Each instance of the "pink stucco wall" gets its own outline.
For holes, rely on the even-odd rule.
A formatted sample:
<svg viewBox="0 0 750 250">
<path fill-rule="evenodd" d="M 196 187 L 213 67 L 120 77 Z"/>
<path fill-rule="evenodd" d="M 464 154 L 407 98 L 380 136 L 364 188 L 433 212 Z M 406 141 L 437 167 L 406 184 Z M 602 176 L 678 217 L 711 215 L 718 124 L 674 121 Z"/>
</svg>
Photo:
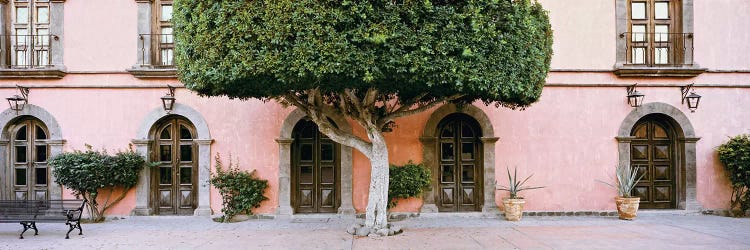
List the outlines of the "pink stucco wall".
<svg viewBox="0 0 750 250">
<path fill-rule="evenodd" d="M 615 1 L 591 0 L 562 1 L 557 0 L 540 0 L 539 2 L 548 10 L 552 28 L 554 32 L 554 54 L 551 65 L 552 69 L 611 69 L 615 61 L 615 44 L 616 40 L 615 21 Z"/>
<path fill-rule="evenodd" d="M 136 63 L 137 37 L 137 1 L 119 0 L 98 0 L 96 1 L 66 1 L 64 13 L 64 62 L 69 71 L 122 71 Z"/>
<path fill-rule="evenodd" d="M 617 35 L 614 27 L 616 23 L 615 10 L 615 0 L 580 0 L 570 1 L 548 0 L 538 1 L 548 10 L 554 32 L 554 53 L 551 69 L 612 69 L 615 61 Z M 750 54 L 750 34 L 747 30 L 748 20 L 744 17 L 750 10 L 750 2 L 743 0 L 694 0 L 694 8 L 695 60 L 700 66 L 720 70 L 750 70 L 750 61 L 746 60 L 746 55 Z"/>
<path fill-rule="evenodd" d="M 499 140 L 495 150 L 497 179 L 502 182 L 504 168 L 517 166 L 523 175 L 534 173 L 531 185 L 545 185 L 545 189 L 530 191 L 524 194 L 529 200 L 527 208 L 533 210 L 592 210 L 611 209 L 613 192 L 595 180 L 607 179 L 617 161 L 617 145 L 614 138 L 622 121 L 631 109 L 625 102 L 624 87 L 595 88 L 589 87 L 547 87 L 540 102 L 523 111 L 480 106 L 489 117 Z M 133 138 L 145 114 L 159 106 L 163 89 L 80 89 L 72 90 L 46 89 L 33 89 L 30 98 L 31 103 L 44 108 L 54 115 L 63 130 L 66 150 L 83 149 L 85 144 L 111 150 L 124 149 Z M 270 187 L 266 194 L 271 199 L 255 212 L 272 214 L 278 204 L 278 147 L 274 141 L 279 135 L 281 121 L 289 111 L 273 103 L 231 100 L 224 98 L 200 98 L 180 88 L 176 95 L 179 103 L 190 106 L 199 111 L 209 123 L 211 136 L 215 141 L 211 148 L 212 155 L 220 153 L 227 162 L 230 154 L 245 169 L 258 171 L 258 175 L 269 180 Z M 701 140 L 697 143 L 698 199 L 705 208 L 723 208 L 730 192 L 725 174 L 716 159 L 715 148 L 729 136 L 747 132 L 750 111 L 739 108 L 750 104 L 746 97 L 750 90 L 725 88 L 700 89 L 700 94 L 705 96 L 698 112 L 690 113 L 680 102 L 678 88 L 643 87 L 639 90 L 647 95 L 646 102 L 664 102 L 679 108 L 688 116 Z M 421 162 L 421 144 L 418 139 L 431 112 L 427 112 L 397 121 L 398 126 L 393 133 L 386 134 L 392 164 L 402 164 L 410 160 Z M 369 163 L 364 156 L 355 151 L 353 163 L 354 204 L 358 211 L 364 211 L 369 181 Z M 112 210 L 112 214 L 127 214 L 135 206 L 132 192 L 121 204 Z M 404 201 L 393 211 L 417 211 L 421 201 Z M 221 204 L 216 192 L 212 192 L 212 207 L 217 211 Z M 362 135 L 362 130 L 352 123 L 358 134 Z M 13 91 L 4 90 L 3 94 L 10 95 Z M 499 192 L 499 198 L 507 195 Z"/>
<path fill-rule="evenodd" d="M 748 60 L 746 55 L 750 54 L 750 32 L 747 31 L 750 24 L 746 16 L 750 11 L 750 1 L 740 0 L 694 0 L 695 18 L 695 59 L 702 67 L 706 67 L 711 69 L 730 70 L 750 70 L 750 60 Z"/>
</svg>

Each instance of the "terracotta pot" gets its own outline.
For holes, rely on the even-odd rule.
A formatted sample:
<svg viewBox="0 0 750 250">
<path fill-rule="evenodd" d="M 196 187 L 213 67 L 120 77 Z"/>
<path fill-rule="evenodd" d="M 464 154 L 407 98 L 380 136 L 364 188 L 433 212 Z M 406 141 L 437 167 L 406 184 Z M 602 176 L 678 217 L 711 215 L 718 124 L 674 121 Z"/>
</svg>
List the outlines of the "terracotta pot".
<svg viewBox="0 0 750 250">
<path fill-rule="evenodd" d="M 628 198 L 622 197 L 615 197 L 615 200 L 619 216 L 620 219 L 625 220 L 632 220 L 636 217 L 638 208 L 639 207 L 640 197 L 632 197 Z"/>
<path fill-rule="evenodd" d="M 522 199 L 516 199 L 504 198 L 503 201 L 505 216 L 506 220 L 511 221 L 519 221 L 522 217 L 523 207 L 525 203 L 525 200 L 521 198 Z"/>
</svg>

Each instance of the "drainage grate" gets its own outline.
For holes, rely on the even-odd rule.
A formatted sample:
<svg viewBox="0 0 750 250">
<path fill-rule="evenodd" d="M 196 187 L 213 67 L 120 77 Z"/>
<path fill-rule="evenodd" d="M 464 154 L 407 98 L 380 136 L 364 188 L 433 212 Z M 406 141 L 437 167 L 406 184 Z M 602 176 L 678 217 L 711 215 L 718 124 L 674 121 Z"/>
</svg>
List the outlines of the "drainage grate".
<svg viewBox="0 0 750 250">
<path fill-rule="evenodd" d="M 329 218 L 296 218 L 292 220 L 292 223 L 326 223 L 331 219 Z"/>
</svg>

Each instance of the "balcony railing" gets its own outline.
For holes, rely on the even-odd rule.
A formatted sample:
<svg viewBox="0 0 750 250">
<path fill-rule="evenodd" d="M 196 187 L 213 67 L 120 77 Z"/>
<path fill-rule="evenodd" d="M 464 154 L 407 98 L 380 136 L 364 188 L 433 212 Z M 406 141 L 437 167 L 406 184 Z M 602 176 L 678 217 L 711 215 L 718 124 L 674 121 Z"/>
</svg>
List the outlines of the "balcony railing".
<svg viewBox="0 0 750 250">
<path fill-rule="evenodd" d="M 139 50 L 141 54 L 139 58 L 139 62 L 142 67 L 169 68 L 174 67 L 174 45 L 173 34 L 140 34 L 138 38 L 139 40 Z"/>
<path fill-rule="evenodd" d="M 620 39 L 628 39 L 626 54 L 626 65 L 654 67 L 673 67 L 692 66 L 694 49 L 693 44 L 693 33 L 634 33 L 628 32 L 620 35 Z"/>
<path fill-rule="evenodd" d="M 2 49 L 4 53 L 3 68 L 18 69 L 26 69 L 50 67 L 53 66 L 52 61 L 52 47 L 50 43 L 59 39 L 57 35 L 22 35 L 14 34 L 12 35 L 2 35 L 2 42 L 6 44 Z"/>
</svg>

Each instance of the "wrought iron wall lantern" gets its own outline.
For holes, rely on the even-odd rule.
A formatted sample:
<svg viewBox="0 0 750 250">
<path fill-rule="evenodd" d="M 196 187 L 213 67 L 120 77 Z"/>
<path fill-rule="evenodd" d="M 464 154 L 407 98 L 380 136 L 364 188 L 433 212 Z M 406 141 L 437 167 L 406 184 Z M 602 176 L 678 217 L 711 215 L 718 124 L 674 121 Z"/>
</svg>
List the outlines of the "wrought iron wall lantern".
<svg viewBox="0 0 750 250">
<path fill-rule="evenodd" d="M 170 113 L 173 109 L 176 98 L 174 96 L 175 87 L 171 86 L 172 85 L 167 85 L 168 89 L 168 93 L 165 96 L 161 97 L 162 103 L 163 103 L 163 107 L 166 112 L 166 113 Z"/>
<path fill-rule="evenodd" d="M 632 107 L 636 108 L 641 106 L 643 102 L 645 95 L 640 92 L 636 90 L 637 83 L 635 84 L 627 87 L 627 94 L 628 104 Z"/>
<path fill-rule="evenodd" d="M 12 110 L 16 111 L 16 115 L 18 115 L 18 112 L 24 109 L 25 105 L 28 104 L 28 100 L 29 88 L 20 86 L 17 85 L 17 88 L 21 95 L 16 94 L 10 97 L 6 98 L 8 101 L 11 110 Z"/>
<path fill-rule="evenodd" d="M 689 85 L 682 87 L 681 86 L 682 100 L 682 105 L 683 103 L 684 105 L 687 100 L 688 109 L 689 108 L 693 114 L 698 107 L 701 97 L 701 96 L 695 93 L 693 88 L 694 84 L 689 84 Z M 689 96 L 688 92 L 690 92 Z"/>
</svg>

